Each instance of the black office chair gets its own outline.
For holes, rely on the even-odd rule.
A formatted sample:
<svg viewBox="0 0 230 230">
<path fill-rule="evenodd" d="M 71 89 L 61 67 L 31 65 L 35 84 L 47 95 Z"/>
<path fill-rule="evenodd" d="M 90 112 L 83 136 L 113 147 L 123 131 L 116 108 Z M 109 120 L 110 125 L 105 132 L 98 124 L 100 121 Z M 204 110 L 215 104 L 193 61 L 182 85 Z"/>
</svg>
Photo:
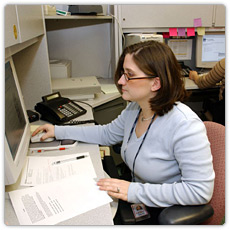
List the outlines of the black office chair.
<svg viewBox="0 0 230 230">
<path fill-rule="evenodd" d="M 219 225 L 224 217 L 225 209 L 225 143 L 225 127 L 217 123 L 213 122 L 204 122 L 206 127 L 209 140 L 211 144 L 211 152 L 212 150 L 214 168 L 216 175 L 214 192 L 212 200 L 209 204 L 193 206 L 182 206 L 178 205 L 165 208 L 161 211 L 158 217 L 158 224 L 163 225 L 195 225 L 200 224 Z M 130 206 L 130 203 L 119 200 L 118 211 L 123 225 L 124 224 L 137 224 Z M 118 172 L 114 162 L 110 155 L 104 163 L 104 168 L 110 177 L 115 178 L 119 178 Z"/>
</svg>

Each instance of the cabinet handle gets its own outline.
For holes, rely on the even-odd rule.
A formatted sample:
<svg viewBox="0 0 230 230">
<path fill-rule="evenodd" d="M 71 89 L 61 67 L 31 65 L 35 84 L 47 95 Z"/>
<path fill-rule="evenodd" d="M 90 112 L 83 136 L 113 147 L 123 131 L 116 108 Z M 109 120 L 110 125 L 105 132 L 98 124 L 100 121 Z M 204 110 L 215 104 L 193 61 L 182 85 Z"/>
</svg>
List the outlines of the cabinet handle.
<svg viewBox="0 0 230 230">
<path fill-rule="evenodd" d="M 13 25 L 13 29 L 15 40 L 17 40 L 18 36 L 17 29 L 16 25 Z"/>
</svg>

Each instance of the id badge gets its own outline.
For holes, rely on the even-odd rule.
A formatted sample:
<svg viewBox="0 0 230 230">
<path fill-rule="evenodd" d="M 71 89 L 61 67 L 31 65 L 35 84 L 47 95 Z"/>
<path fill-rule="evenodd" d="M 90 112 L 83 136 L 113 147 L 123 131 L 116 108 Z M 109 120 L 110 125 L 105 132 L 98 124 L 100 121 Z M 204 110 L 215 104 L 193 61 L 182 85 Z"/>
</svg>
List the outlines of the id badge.
<svg viewBox="0 0 230 230">
<path fill-rule="evenodd" d="M 143 204 L 132 204 L 131 207 L 135 218 L 137 222 L 143 220 L 150 218 L 150 215 L 147 210 L 145 205 Z"/>
</svg>

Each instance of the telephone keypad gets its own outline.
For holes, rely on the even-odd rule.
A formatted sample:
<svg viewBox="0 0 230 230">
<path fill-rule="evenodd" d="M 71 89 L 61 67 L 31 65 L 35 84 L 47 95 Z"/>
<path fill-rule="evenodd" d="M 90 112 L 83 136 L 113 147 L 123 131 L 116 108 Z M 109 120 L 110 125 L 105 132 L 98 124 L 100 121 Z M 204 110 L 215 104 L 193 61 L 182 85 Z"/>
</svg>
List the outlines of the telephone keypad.
<svg viewBox="0 0 230 230">
<path fill-rule="evenodd" d="M 83 110 L 73 103 L 71 102 L 64 104 L 58 108 L 59 111 L 65 115 L 65 116 L 70 117 L 77 114 L 82 112 Z"/>
</svg>

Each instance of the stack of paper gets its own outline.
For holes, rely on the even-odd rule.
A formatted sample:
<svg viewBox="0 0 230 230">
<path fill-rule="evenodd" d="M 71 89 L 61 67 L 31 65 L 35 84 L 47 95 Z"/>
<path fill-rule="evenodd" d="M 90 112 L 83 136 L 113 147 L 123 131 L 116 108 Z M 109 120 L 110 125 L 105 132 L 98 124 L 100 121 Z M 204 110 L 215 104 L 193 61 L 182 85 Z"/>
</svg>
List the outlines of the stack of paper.
<svg viewBox="0 0 230 230">
<path fill-rule="evenodd" d="M 96 174 L 92 164 L 90 156 L 88 152 L 84 153 L 68 155 L 64 155 L 56 157 L 51 157 L 31 156 L 27 158 L 26 165 L 22 174 L 21 185 L 26 186 L 34 186 L 38 185 L 52 182 L 56 181 L 75 175 L 87 175 L 92 178 L 96 178 Z M 56 164 L 54 163 L 59 162 Z"/>
<path fill-rule="evenodd" d="M 90 158 L 89 153 L 80 153 L 82 154 L 60 156 L 56 157 L 29 157 L 22 178 L 22 185 L 31 186 L 35 186 L 10 192 L 8 192 L 20 224 L 23 225 L 53 225 L 76 216 L 103 205 L 112 202 L 112 200 L 105 191 L 100 191 L 94 179 L 96 175 Z"/>
</svg>

